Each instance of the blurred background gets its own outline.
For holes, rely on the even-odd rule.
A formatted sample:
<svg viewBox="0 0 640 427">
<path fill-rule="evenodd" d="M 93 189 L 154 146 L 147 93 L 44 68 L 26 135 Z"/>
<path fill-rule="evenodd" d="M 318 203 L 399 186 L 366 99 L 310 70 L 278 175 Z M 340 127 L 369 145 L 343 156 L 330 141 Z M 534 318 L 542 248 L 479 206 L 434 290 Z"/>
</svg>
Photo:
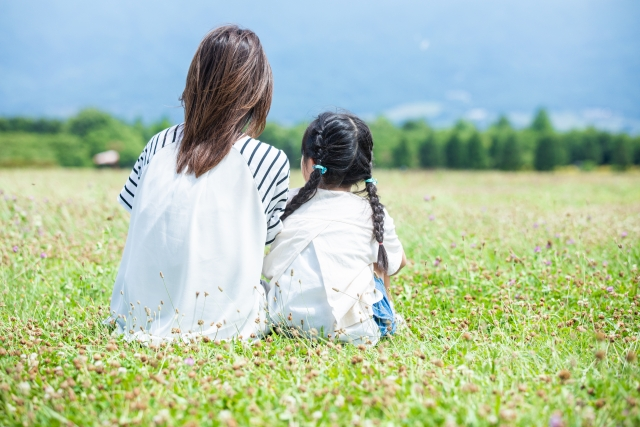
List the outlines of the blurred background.
<svg viewBox="0 0 640 427">
<path fill-rule="evenodd" d="M 563 167 L 629 169 L 640 163 L 640 3 L 633 0 L 508 1 L 504 0 L 397 1 L 369 0 L 306 2 L 290 0 L 270 1 L 91 1 L 59 0 L 53 2 L 0 0 L 0 166 L 93 166 L 96 154 L 110 150 L 118 152 L 118 166 L 131 166 L 148 139 L 159 130 L 183 120 L 179 99 L 191 58 L 204 33 L 221 24 L 236 23 L 254 30 L 260 37 L 272 65 L 276 89 L 267 128 L 261 138 L 285 150 L 296 165 L 302 131 L 314 115 L 326 109 L 348 109 L 370 122 L 376 146 L 376 164 L 381 167 L 528 170 L 552 170 Z"/>
</svg>

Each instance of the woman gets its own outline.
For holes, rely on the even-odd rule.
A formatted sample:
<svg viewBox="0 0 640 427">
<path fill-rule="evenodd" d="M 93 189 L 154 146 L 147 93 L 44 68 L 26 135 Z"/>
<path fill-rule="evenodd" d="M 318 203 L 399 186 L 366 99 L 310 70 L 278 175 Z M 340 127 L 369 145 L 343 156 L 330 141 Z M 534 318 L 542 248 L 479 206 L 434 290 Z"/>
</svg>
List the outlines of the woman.
<svg viewBox="0 0 640 427">
<path fill-rule="evenodd" d="M 160 132 L 151 139 L 139 158 L 119 197 L 119 201 L 131 214 L 128 236 L 111 301 L 111 315 L 119 330 L 132 339 L 190 338 L 201 335 L 214 339 L 240 338 L 247 339 L 258 337 L 266 331 L 265 294 L 260 282 L 264 245 L 271 243 L 282 227 L 280 216 L 286 206 L 289 180 L 289 161 L 283 152 L 254 139 L 262 132 L 271 103 L 273 82 L 270 66 L 257 36 L 251 31 L 224 25 L 206 35 L 193 58 L 181 99 L 185 112 L 185 122 Z"/>
</svg>

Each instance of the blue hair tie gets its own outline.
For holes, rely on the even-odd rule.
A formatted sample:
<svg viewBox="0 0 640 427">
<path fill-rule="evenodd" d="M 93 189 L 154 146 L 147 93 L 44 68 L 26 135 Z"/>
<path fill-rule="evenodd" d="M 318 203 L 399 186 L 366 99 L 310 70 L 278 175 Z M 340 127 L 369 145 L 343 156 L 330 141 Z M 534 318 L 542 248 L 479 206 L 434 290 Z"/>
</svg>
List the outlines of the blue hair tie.
<svg viewBox="0 0 640 427">
<path fill-rule="evenodd" d="M 313 168 L 315 169 L 319 169 L 322 176 L 323 175 L 326 173 L 327 169 L 327 168 L 321 165 L 314 165 Z"/>
<path fill-rule="evenodd" d="M 366 178 L 365 183 L 371 183 L 375 185 L 377 185 L 377 179 L 376 179 L 372 177 L 372 178 L 367 179 Z"/>
</svg>

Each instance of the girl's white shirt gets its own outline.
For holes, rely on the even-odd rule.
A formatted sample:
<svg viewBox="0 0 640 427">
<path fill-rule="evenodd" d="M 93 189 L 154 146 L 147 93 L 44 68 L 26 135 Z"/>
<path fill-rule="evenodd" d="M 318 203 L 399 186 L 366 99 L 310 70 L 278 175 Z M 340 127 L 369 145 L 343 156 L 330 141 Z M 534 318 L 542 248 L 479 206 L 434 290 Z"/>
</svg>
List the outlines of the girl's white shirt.
<svg viewBox="0 0 640 427">
<path fill-rule="evenodd" d="M 247 339 L 258 337 L 268 330 L 265 308 L 265 292 L 260 283 L 264 246 L 271 232 L 277 233 L 281 227 L 279 216 L 286 199 L 286 193 L 277 198 L 276 187 L 288 186 L 289 165 L 285 155 L 274 160 L 278 150 L 246 137 L 238 141 L 224 159 L 214 168 L 197 179 L 194 174 L 176 173 L 177 144 L 148 145 L 136 166 L 120 198 L 124 208 L 131 207 L 131 217 L 126 244 L 111 299 L 111 317 L 129 339 L 154 340 L 179 338 L 186 339 L 201 335 L 214 339 L 242 338 Z M 181 140 L 171 129 L 167 131 L 170 140 Z M 152 160 L 144 159 L 145 153 L 154 155 Z M 273 182 L 268 192 L 263 191 Z"/>
<path fill-rule="evenodd" d="M 373 237 L 372 210 L 367 200 L 350 192 L 318 189 L 316 195 L 285 220 L 283 229 L 274 241 L 269 254 L 265 257 L 262 273 L 269 281 L 267 298 L 269 315 L 274 323 L 300 327 L 306 331 L 315 330 L 326 338 L 329 334 L 342 340 L 355 342 L 378 341 L 379 330 L 372 318 L 372 305 L 383 297 L 375 288 L 373 265 L 377 261 L 379 244 Z M 384 232 L 384 243 L 389 263 L 388 274 L 397 273 L 402 261 L 403 247 L 397 236 L 393 220 L 385 209 Z"/>
</svg>

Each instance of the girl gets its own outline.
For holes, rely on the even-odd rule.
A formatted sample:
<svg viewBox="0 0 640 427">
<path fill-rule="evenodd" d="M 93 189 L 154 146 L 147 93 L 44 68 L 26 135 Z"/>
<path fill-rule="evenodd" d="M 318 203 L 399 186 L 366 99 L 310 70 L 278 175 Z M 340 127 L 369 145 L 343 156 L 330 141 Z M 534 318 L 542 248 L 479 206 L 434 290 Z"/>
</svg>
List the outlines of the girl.
<svg viewBox="0 0 640 427">
<path fill-rule="evenodd" d="M 405 265 L 406 261 L 402 246 L 396 234 L 393 221 L 379 201 L 376 182 L 371 176 L 373 143 L 370 131 L 363 121 L 350 114 L 323 113 L 310 124 L 303 137 L 301 169 L 306 183 L 291 199 L 282 217 L 285 222 L 283 231 L 277 236 L 270 252 L 265 259 L 262 273 L 269 281 L 267 286 L 269 315 L 274 324 L 292 326 L 319 337 L 357 343 L 374 344 L 380 337 L 395 331 L 396 323 L 384 282 Z M 364 182 L 365 189 L 354 193 L 351 188 Z"/>
<path fill-rule="evenodd" d="M 289 163 L 285 153 L 254 139 L 264 128 L 272 97 L 272 72 L 258 37 L 251 31 L 225 25 L 207 34 L 200 44 L 189 69 L 185 88 L 181 98 L 185 111 L 185 122 L 160 132 L 151 139 L 138 160 L 119 197 L 121 205 L 131 213 L 129 230 L 111 301 L 111 319 L 127 337 L 141 340 L 175 338 L 190 339 L 197 335 L 220 339 L 232 338 L 251 339 L 266 331 L 265 297 L 260 278 L 265 243 L 270 244 L 282 227 L 280 215 L 284 209 L 288 193 Z"/>
</svg>

